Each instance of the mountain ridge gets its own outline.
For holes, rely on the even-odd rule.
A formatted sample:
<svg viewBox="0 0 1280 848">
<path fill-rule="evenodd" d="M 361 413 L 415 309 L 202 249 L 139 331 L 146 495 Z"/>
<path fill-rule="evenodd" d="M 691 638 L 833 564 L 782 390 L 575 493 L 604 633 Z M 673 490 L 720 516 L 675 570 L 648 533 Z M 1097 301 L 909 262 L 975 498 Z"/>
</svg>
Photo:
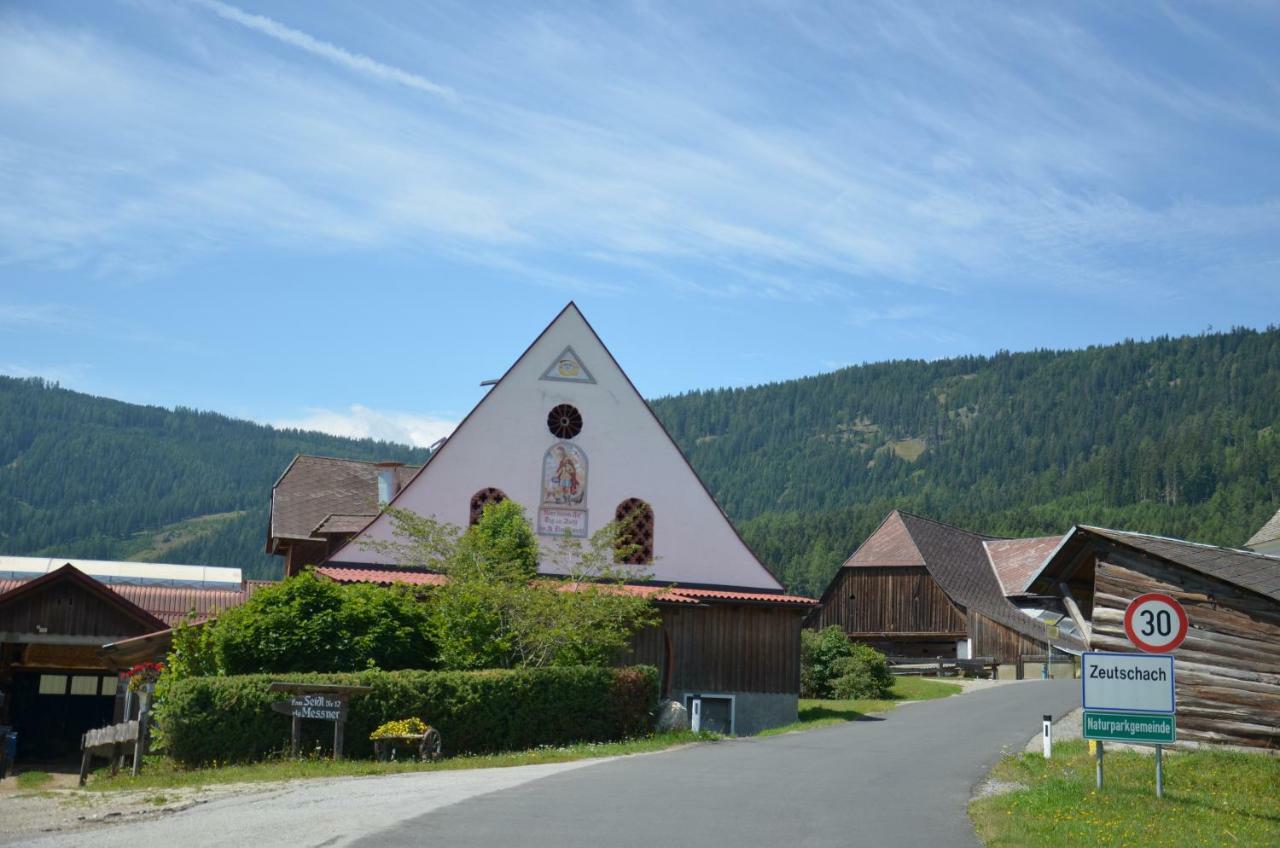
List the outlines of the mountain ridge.
<svg viewBox="0 0 1280 848">
<path fill-rule="evenodd" d="M 892 508 L 899 507 L 993 536 L 1040 535 L 1064 532 L 1072 523 L 1090 523 L 1238 546 L 1280 506 L 1280 330 L 1270 327 L 1055 350 L 874 363 L 753 387 L 699 390 L 653 399 L 654 410 L 748 542 L 791 590 L 818 594 L 839 565 Z M 163 554 L 166 561 L 242 566 L 247 576 L 278 577 L 280 563 L 262 552 L 271 485 L 296 453 L 421 463 L 427 450 L 262 425 L 192 408 L 143 406 L 79 393 L 43 381 L 0 376 L 0 552 L 118 558 Z"/>
</svg>

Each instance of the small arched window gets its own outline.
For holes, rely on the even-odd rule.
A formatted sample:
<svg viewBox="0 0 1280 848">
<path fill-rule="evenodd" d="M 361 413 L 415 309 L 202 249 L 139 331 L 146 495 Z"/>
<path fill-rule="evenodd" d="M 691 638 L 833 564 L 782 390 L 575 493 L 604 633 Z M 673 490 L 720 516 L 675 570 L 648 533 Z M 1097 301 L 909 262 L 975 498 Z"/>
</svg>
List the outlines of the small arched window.
<svg viewBox="0 0 1280 848">
<path fill-rule="evenodd" d="M 615 513 L 615 521 L 620 525 L 617 546 L 618 561 L 627 564 L 651 564 L 654 556 L 654 537 L 655 523 L 653 510 L 649 504 L 637 498 L 629 498 L 619 504 Z"/>
<path fill-rule="evenodd" d="M 479 490 L 471 497 L 470 506 L 470 514 L 469 525 L 475 525 L 483 515 L 484 508 L 488 505 L 503 502 L 508 498 L 503 491 L 497 488 L 490 487 Z"/>
</svg>

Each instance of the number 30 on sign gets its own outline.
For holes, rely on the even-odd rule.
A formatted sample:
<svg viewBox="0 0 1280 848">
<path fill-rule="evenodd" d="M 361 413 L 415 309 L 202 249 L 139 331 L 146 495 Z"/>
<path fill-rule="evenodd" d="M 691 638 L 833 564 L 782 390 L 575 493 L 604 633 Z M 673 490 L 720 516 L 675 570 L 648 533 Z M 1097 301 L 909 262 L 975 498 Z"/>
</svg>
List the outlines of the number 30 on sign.
<svg viewBox="0 0 1280 848">
<path fill-rule="evenodd" d="M 1152 653 L 1168 653 L 1177 648 L 1186 637 L 1188 629 L 1188 619 L 1181 605 L 1169 595 L 1158 593 L 1148 593 L 1135 598 L 1127 607 L 1124 617 L 1124 629 L 1130 641 L 1141 650 Z"/>
</svg>

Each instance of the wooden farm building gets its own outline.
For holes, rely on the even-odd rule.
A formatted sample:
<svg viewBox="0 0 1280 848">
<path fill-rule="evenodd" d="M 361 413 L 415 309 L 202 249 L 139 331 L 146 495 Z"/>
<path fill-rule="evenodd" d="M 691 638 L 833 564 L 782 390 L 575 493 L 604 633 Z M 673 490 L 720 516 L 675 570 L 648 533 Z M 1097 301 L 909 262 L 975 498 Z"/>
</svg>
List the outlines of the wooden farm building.
<svg viewBox="0 0 1280 848">
<path fill-rule="evenodd" d="M 1029 579 L 1059 538 L 1003 540 L 978 534 L 895 509 L 840 568 L 807 621 L 809 627 L 839 626 L 854 639 L 896 657 L 990 658 L 1016 671 L 1024 655 L 1045 655 L 1049 636 L 1044 623 L 1022 612 L 1006 596 L 1022 596 Z M 1053 638 L 1054 649 L 1078 652 L 1081 646 L 1067 635 Z"/>
<path fill-rule="evenodd" d="M 201 618 L 241 603 L 259 584 L 241 582 L 239 569 L 207 569 L 202 567 L 95 562 L 49 566 L 47 560 L 21 557 L 0 557 L 0 697 L 0 724 L 18 732 L 18 756 L 27 761 L 78 755 L 81 733 L 112 722 L 121 712 L 123 691 L 118 685 L 118 672 L 138 662 L 162 660 L 170 643 L 170 628 L 184 617 Z M 223 572 L 216 581 L 204 580 L 210 571 Z"/>
<path fill-rule="evenodd" d="M 704 726 L 744 734 L 797 720 L 799 685 L 799 632 L 814 600 L 790 595 L 741 539 L 663 426 L 575 305 L 569 304 L 523 353 L 420 469 L 299 456 L 274 486 L 267 550 L 284 556 L 289 575 L 308 565 L 331 580 L 429 583 L 442 578 L 421 570 L 404 570 L 382 543 L 394 541 L 394 524 L 382 510 L 385 504 L 462 527 L 476 521 L 487 503 L 510 499 L 524 506 L 536 533 L 545 540 L 542 574 L 564 574 L 553 554 L 557 538 L 585 538 L 611 521 L 625 522 L 632 552 L 625 561 L 636 568 L 633 590 L 651 596 L 662 612 L 662 625 L 637 635 L 625 661 L 653 664 L 660 669 L 663 696 L 683 702 L 702 695 Z"/>
<path fill-rule="evenodd" d="M 1176 672 L 1177 729 L 1180 743 L 1218 743 L 1274 749 L 1280 747 L 1280 558 L 1243 550 L 1228 549 L 1179 540 L 1079 525 L 1067 534 L 1057 549 L 1029 583 L 1031 591 L 1060 597 L 1072 614 L 1089 650 L 1134 652 L 1123 628 L 1123 612 L 1135 597 L 1150 592 L 1168 593 L 1183 605 L 1189 621 L 1189 636 L 1173 653 Z"/>
<path fill-rule="evenodd" d="M 372 462 L 298 454 L 272 487 L 270 519 L 266 552 L 283 557 L 285 577 L 298 573 L 304 565 L 321 563 L 378 516 L 381 508 L 420 468 L 393 462 Z"/>
</svg>

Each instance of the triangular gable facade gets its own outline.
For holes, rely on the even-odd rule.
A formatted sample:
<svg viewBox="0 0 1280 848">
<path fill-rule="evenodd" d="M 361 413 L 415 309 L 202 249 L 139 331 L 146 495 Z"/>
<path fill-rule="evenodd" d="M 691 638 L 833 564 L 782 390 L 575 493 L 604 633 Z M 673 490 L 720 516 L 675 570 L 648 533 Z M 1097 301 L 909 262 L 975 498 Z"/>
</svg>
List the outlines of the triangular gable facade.
<svg viewBox="0 0 1280 848">
<path fill-rule="evenodd" d="M 899 511 L 894 510 L 884 519 L 879 527 L 863 543 L 845 563 L 845 567 L 872 566 L 925 566 L 925 561 L 907 528 Z"/>
<path fill-rule="evenodd" d="M 62 567 L 20 585 L 0 595 L 0 617 L 5 623 L 0 630 L 9 631 L 8 640 L 22 642 L 25 634 L 49 632 L 61 637 L 84 637 L 89 643 L 98 639 L 148 633 L 168 627 L 161 619 L 69 564 Z"/>
<path fill-rule="evenodd" d="M 584 537 L 617 518 L 620 511 L 643 501 L 652 510 L 653 546 L 652 579 L 658 582 L 781 592 L 782 586 L 743 542 L 667 432 L 574 304 L 565 308 L 486 395 L 424 467 L 397 495 L 391 505 L 466 528 L 474 503 L 501 495 L 520 503 L 549 549 L 564 531 Z M 329 563 L 391 563 L 390 555 L 369 548 L 368 541 L 393 541 L 391 520 L 383 514 L 330 557 Z M 555 573 L 555 563 L 543 562 L 542 571 Z"/>
</svg>

